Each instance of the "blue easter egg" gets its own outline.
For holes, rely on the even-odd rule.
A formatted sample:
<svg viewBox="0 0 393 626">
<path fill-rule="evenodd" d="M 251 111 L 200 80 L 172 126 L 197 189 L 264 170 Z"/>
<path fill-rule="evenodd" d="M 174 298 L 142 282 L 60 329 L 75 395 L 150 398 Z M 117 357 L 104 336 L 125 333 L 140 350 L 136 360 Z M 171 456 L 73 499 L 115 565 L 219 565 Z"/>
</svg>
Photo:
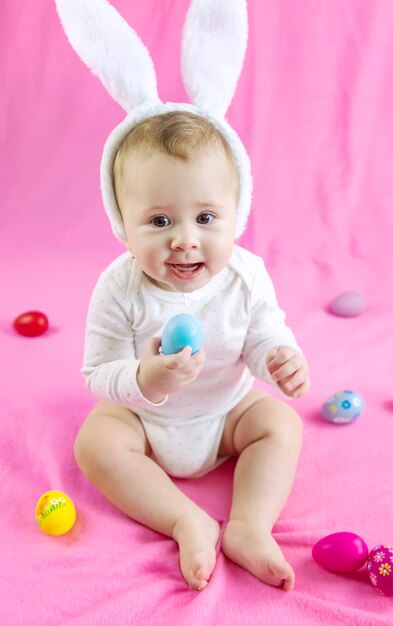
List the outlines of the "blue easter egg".
<svg viewBox="0 0 393 626">
<path fill-rule="evenodd" d="M 359 417 L 363 410 L 364 410 L 365 404 L 363 397 L 357 392 L 352 390 L 345 390 L 336 393 L 329 398 L 322 406 L 322 414 L 327 421 L 337 424 L 344 424 L 352 422 Z"/>
<path fill-rule="evenodd" d="M 203 341 L 203 332 L 201 322 L 194 316 L 190 314 L 178 314 L 171 318 L 167 323 L 163 331 L 161 341 L 161 349 L 164 354 L 172 354 L 180 352 L 186 346 L 190 346 L 193 354 L 201 348 Z"/>
</svg>

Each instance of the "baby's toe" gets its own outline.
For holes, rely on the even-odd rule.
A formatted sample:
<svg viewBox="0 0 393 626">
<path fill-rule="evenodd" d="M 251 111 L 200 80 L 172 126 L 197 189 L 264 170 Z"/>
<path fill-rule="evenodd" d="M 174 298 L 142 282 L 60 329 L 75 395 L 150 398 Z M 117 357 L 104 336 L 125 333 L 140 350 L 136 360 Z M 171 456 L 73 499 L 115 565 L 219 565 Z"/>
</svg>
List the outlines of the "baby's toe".
<svg viewBox="0 0 393 626">
<path fill-rule="evenodd" d="M 194 563 L 194 565 L 190 567 L 189 571 L 188 582 L 191 588 L 201 591 L 203 589 L 207 586 L 212 572 L 213 567 L 208 563 L 201 564 L 199 563 Z"/>
<path fill-rule="evenodd" d="M 270 572 L 274 577 L 278 584 L 283 584 L 284 590 L 288 591 L 294 588 L 295 579 L 295 575 L 293 570 L 291 566 L 285 561 L 269 562 L 268 568 Z"/>
</svg>

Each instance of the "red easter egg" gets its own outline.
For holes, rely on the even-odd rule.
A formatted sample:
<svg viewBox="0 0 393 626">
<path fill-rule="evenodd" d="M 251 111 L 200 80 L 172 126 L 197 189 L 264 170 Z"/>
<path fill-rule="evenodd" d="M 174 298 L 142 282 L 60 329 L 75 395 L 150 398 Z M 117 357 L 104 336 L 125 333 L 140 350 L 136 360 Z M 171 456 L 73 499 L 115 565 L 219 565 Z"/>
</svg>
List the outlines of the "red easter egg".
<svg viewBox="0 0 393 626">
<path fill-rule="evenodd" d="M 320 566 L 329 571 L 338 573 L 351 572 L 355 571 L 362 567 L 366 561 L 368 556 L 368 548 L 364 540 L 359 536 L 350 532 L 337 532 L 323 538 L 315 544 L 312 551 L 312 555 L 314 559 Z"/>
<path fill-rule="evenodd" d="M 21 314 L 14 320 L 13 325 L 14 329 L 21 335 L 29 337 L 35 337 L 44 334 L 48 328 L 48 319 L 46 315 L 39 311 L 28 311 Z"/>
<path fill-rule="evenodd" d="M 393 548 L 385 545 L 378 545 L 371 550 L 369 556 L 367 564 L 367 569 L 370 580 L 373 586 L 383 595 L 393 597 Z"/>
</svg>

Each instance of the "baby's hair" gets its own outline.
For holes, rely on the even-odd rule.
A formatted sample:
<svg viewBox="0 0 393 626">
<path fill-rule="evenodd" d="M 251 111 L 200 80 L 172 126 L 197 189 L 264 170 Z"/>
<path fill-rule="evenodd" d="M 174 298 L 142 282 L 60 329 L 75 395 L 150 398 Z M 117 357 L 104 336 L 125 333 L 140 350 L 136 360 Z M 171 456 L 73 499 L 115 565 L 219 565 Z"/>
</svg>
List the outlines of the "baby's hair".
<svg viewBox="0 0 393 626">
<path fill-rule="evenodd" d="M 234 172 L 237 182 L 237 188 L 239 187 L 238 170 L 234 156 L 228 142 L 222 133 L 211 123 L 206 119 L 187 111 L 173 111 L 153 116 L 137 124 L 124 139 L 116 155 L 113 168 L 115 190 L 118 189 L 127 155 L 133 152 L 139 152 L 149 154 L 155 151 L 159 151 L 187 162 L 195 153 L 204 148 L 217 146 L 222 147 Z"/>
</svg>

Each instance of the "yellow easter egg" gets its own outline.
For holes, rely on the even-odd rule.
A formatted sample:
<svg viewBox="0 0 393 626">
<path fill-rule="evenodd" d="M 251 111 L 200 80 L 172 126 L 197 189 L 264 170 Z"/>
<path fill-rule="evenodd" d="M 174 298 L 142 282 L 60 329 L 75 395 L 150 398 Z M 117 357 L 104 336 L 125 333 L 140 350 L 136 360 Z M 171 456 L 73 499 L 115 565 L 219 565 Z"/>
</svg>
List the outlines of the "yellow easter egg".
<svg viewBox="0 0 393 626">
<path fill-rule="evenodd" d="M 74 525 L 76 518 L 76 512 L 75 507 L 70 497 L 63 492 L 55 490 L 51 490 L 44 493 L 39 499 L 36 506 L 35 513 L 37 521 L 42 531 L 50 535 L 61 535 L 67 533 Z"/>
</svg>

